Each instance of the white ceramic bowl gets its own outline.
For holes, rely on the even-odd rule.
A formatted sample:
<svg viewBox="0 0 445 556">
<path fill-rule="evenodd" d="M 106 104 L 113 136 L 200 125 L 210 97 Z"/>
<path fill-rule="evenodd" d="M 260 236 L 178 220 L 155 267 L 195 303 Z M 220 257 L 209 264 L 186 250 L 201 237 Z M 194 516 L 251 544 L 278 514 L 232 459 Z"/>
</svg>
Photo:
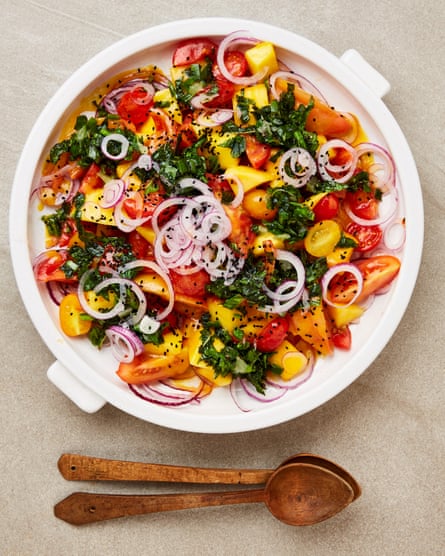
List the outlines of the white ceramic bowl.
<svg viewBox="0 0 445 556">
<path fill-rule="evenodd" d="M 10 205 L 10 245 L 16 279 L 26 308 L 36 328 L 56 359 L 48 372 L 48 378 L 85 411 L 95 412 L 107 402 L 136 417 L 168 428 L 205 433 L 230 433 L 265 428 L 297 417 L 325 403 L 352 383 L 378 356 L 396 329 L 408 305 L 415 283 L 420 263 L 423 238 L 423 216 L 421 191 L 415 164 L 403 133 L 380 98 L 389 90 L 388 82 L 355 51 L 348 51 L 339 59 L 317 45 L 293 33 L 258 22 L 221 18 L 176 21 L 145 30 L 122 40 L 95 56 L 68 79 L 50 101 L 36 122 L 25 145 L 16 172 Z M 249 412 L 239 412 L 226 389 L 218 389 L 199 404 L 178 409 L 154 405 L 137 398 L 115 375 L 116 363 L 109 354 L 98 351 L 85 340 L 69 339 L 63 335 L 58 325 L 57 313 L 44 288 L 35 283 L 32 268 L 32 259 L 43 247 L 43 229 L 37 211 L 28 209 L 31 189 L 39 175 L 42 161 L 50 146 L 57 141 L 61 123 L 77 106 L 79 99 L 90 93 L 112 75 L 145 63 L 155 63 L 168 70 L 170 64 L 172 47 L 178 40 L 199 35 L 218 38 L 241 29 L 262 40 L 269 40 L 278 47 L 279 57 L 293 68 L 313 80 L 335 106 L 358 115 L 370 139 L 384 146 L 392 153 L 397 169 L 397 183 L 400 193 L 400 211 L 406 218 L 406 241 L 403 249 L 401 270 L 389 293 L 378 298 L 354 329 L 352 350 L 318 362 L 314 374 L 307 383 L 275 402 L 261 405 L 259 409 Z"/>
</svg>

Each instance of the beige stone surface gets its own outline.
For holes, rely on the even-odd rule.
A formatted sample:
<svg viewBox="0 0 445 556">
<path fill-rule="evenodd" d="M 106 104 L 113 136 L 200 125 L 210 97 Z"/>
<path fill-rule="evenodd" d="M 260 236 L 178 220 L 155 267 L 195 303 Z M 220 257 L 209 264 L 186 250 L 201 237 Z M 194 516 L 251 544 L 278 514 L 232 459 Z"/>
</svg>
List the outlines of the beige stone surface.
<svg viewBox="0 0 445 556">
<path fill-rule="evenodd" d="M 420 556 L 445 554 L 444 323 L 444 129 L 444 79 L 445 15 L 442 0 L 342 1 L 299 0 L 202 2 L 178 0 L 171 5 L 160 0 L 123 2 L 110 1 L 0 0 L 1 23 L 0 44 L 1 75 L 0 192 L 1 320 L 0 435 L 0 554 L 7 556 L 48 555 L 226 555 L 392 555 Z M 323 406 L 291 422 L 260 431 L 223 435 L 183 433 L 140 421 L 110 406 L 93 415 L 84 413 L 48 382 L 45 372 L 54 359 L 27 316 L 13 277 L 8 242 L 8 205 L 15 167 L 28 133 L 49 98 L 70 75 L 89 58 L 122 37 L 160 23 L 194 16 L 230 16 L 262 20 L 301 34 L 340 56 L 347 48 L 355 48 L 388 79 L 393 87 L 384 100 L 406 135 L 419 169 L 425 204 L 425 240 L 422 264 L 412 300 L 398 329 L 380 356 L 353 385 Z M 274 466 L 290 454 L 302 451 L 321 453 L 350 469 L 362 485 L 363 497 L 335 518 L 313 527 L 295 529 L 275 521 L 261 505 L 203 509 L 133 518 L 76 528 L 54 518 L 53 505 L 73 490 L 121 492 L 172 492 L 172 487 L 156 485 L 91 485 L 67 483 L 59 474 L 55 463 L 63 451 L 146 461 L 214 466 Z"/>
</svg>

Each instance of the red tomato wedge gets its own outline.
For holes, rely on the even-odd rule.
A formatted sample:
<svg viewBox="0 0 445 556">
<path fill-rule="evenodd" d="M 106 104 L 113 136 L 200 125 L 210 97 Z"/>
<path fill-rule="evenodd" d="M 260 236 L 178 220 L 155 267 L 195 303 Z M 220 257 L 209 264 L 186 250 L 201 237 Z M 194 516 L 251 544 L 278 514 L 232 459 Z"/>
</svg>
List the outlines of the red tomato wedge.
<svg viewBox="0 0 445 556">
<path fill-rule="evenodd" d="M 179 354 L 160 356 L 154 356 L 146 353 L 136 356 L 131 363 L 120 363 L 117 375 L 125 382 L 129 384 L 141 384 L 151 382 L 165 378 L 168 378 L 180 375 L 189 367 L 189 363 L 187 350 L 183 350 Z"/>
<path fill-rule="evenodd" d="M 267 145 L 258 141 L 255 137 L 250 135 L 246 135 L 245 139 L 246 143 L 246 154 L 250 164 L 253 168 L 258 169 L 262 167 L 269 159 L 271 154 L 271 148 Z"/>
<path fill-rule="evenodd" d="M 358 244 L 355 249 L 359 252 L 367 252 L 373 250 L 380 242 L 382 238 L 383 233 L 380 227 L 375 225 L 373 226 L 365 226 L 352 222 L 346 228 L 346 232 L 353 236 L 357 240 Z"/>
<path fill-rule="evenodd" d="M 205 38 L 198 38 L 194 39 L 189 39 L 182 42 L 177 46 L 173 54 L 172 61 L 173 66 L 183 66 L 193 64 L 202 61 L 206 58 L 214 59 L 216 55 L 217 45 L 209 39 Z"/>
<path fill-rule="evenodd" d="M 315 221 L 327 220 L 335 218 L 339 210 L 339 201 L 337 197 L 333 193 L 329 193 L 323 197 L 315 206 L 313 210 L 315 217 Z"/>
<path fill-rule="evenodd" d="M 259 334 L 255 343 L 257 349 L 262 352 L 268 353 L 276 350 L 284 340 L 289 329 L 289 320 L 284 317 L 276 317 L 263 328 Z"/>
</svg>

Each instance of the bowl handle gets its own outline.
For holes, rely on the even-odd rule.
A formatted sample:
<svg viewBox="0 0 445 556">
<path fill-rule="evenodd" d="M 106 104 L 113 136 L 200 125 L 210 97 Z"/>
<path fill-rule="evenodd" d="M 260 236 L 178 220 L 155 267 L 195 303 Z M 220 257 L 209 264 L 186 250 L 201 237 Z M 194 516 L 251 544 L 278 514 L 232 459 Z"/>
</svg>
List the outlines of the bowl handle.
<svg viewBox="0 0 445 556">
<path fill-rule="evenodd" d="M 363 58 L 359 52 L 354 49 L 349 49 L 343 53 L 340 59 L 347 66 L 380 98 L 386 95 L 389 91 L 391 87 L 389 82 L 372 66 Z"/>
<path fill-rule="evenodd" d="M 60 362 L 56 360 L 49 368 L 47 372 L 48 379 L 72 401 L 81 409 L 88 413 L 93 413 L 98 411 L 105 405 L 106 401 L 87 387 L 81 382 L 64 366 Z"/>
</svg>

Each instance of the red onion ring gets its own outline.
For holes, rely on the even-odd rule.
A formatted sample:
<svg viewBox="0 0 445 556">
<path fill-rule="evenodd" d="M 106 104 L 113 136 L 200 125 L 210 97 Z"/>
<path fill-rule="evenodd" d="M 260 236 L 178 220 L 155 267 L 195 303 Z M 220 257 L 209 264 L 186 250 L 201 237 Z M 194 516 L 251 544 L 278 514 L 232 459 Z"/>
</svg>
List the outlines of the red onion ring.
<svg viewBox="0 0 445 556">
<path fill-rule="evenodd" d="M 386 187 L 393 188 L 396 184 L 396 172 L 394 160 L 388 150 L 377 144 L 366 142 L 364 143 L 360 143 L 356 148 L 357 154 L 359 158 L 363 157 L 365 155 L 371 155 L 380 157 L 383 161 L 383 166 L 377 166 L 377 170 L 383 170 L 384 172 L 383 177 L 378 177 L 375 172 L 372 172 L 372 165 L 369 173 L 373 175 L 376 181 L 375 187 L 378 187 L 384 191 Z"/>
<path fill-rule="evenodd" d="M 307 150 L 299 147 L 295 147 L 287 151 L 282 155 L 278 166 L 278 170 L 281 178 L 285 183 L 292 185 L 298 188 L 304 186 L 315 173 L 317 168 L 314 160 Z M 289 175 L 286 170 L 287 162 L 291 171 L 295 177 Z"/>
<path fill-rule="evenodd" d="M 107 311 L 99 311 L 92 308 L 88 303 L 85 297 L 85 291 L 84 286 L 89 276 L 94 270 L 92 269 L 85 272 L 81 277 L 79 281 L 78 288 L 78 295 L 79 301 L 85 313 L 98 320 L 105 320 L 113 318 L 119 315 L 125 308 L 123 303 L 121 299 L 118 300 L 114 306 Z"/>
<path fill-rule="evenodd" d="M 201 387 L 195 391 L 183 390 L 180 391 L 160 381 L 156 382 L 136 385 L 130 384 L 128 385 L 131 391 L 137 396 L 146 401 L 160 405 L 169 407 L 170 406 L 174 407 L 185 405 L 194 402 L 199 402 L 200 396 L 204 386 L 204 382 L 202 382 Z"/>
<path fill-rule="evenodd" d="M 157 315 L 157 319 L 161 321 L 172 311 L 174 304 L 174 293 L 173 286 L 171 280 L 169 276 L 158 264 L 153 261 L 149 261 L 144 259 L 138 259 L 125 264 L 118 269 L 122 274 L 128 270 L 140 268 L 145 268 L 153 271 L 159 275 L 165 283 L 168 291 L 169 297 L 169 302 L 166 308 Z"/>
<path fill-rule="evenodd" d="M 252 85 L 260 81 L 267 75 L 268 69 L 267 67 L 251 76 L 239 77 L 234 76 L 228 69 L 225 63 L 225 54 L 228 50 L 236 45 L 243 44 L 251 45 L 259 42 L 256 38 L 250 37 L 246 31 L 236 31 L 226 36 L 221 42 L 218 48 L 217 55 L 217 63 L 222 75 L 229 81 L 239 85 L 247 86 Z"/>
<path fill-rule="evenodd" d="M 383 242 L 388 249 L 395 252 L 401 249 L 405 243 L 406 237 L 406 228 L 404 223 L 399 220 L 396 220 L 391 223 L 384 229 L 383 234 Z"/>
<path fill-rule="evenodd" d="M 338 139 L 331 139 L 318 148 L 317 157 L 318 171 L 323 180 L 328 181 L 333 179 L 332 174 L 344 174 L 340 177 L 335 177 L 335 181 L 339 183 L 346 183 L 354 174 L 357 164 L 359 156 L 357 150 L 344 140 Z M 343 149 L 347 151 L 351 154 L 351 158 L 346 165 L 331 165 L 329 153 L 330 149 Z"/>
<path fill-rule="evenodd" d="M 321 100 L 324 104 L 329 105 L 326 99 L 320 90 L 312 82 L 302 75 L 291 71 L 287 71 L 281 70 L 272 74 L 269 78 L 271 94 L 274 99 L 279 99 L 280 96 L 277 91 L 276 87 L 276 83 L 277 79 L 282 79 L 289 83 L 289 82 L 297 84 L 299 88 L 300 88 L 310 93 L 314 93 L 318 100 Z"/>
<path fill-rule="evenodd" d="M 305 269 L 303 264 L 299 257 L 292 252 L 280 249 L 276 249 L 276 259 L 290 263 L 296 271 L 297 275 L 297 282 L 285 280 L 273 293 L 265 284 L 263 287 L 266 292 L 273 302 L 273 304 L 258 308 L 262 311 L 269 313 L 282 313 L 286 312 L 291 308 L 295 306 L 301 298 L 304 290 L 305 282 Z M 293 288 L 294 296 L 289 296 L 286 292 L 289 288 L 289 282 Z"/>
<path fill-rule="evenodd" d="M 220 126 L 230 120 L 233 116 L 233 110 L 227 109 L 223 109 L 210 111 L 210 110 L 205 108 L 196 116 L 196 120 L 199 125 L 205 127 L 211 128 Z"/>
<path fill-rule="evenodd" d="M 101 150 L 104 155 L 108 158 L 115 161 L 124 159 L 128 152 L 129 146 L 129 142 L 127 138 L 123 135 L 119 133 L 112 133 L 106 136 L 105 136 L 101 143 Z M 120 144 L 121 148 L 120 153 L 116 155 L 114 155 L 108 151 L 108 146 L 110 142 L 115 142 Z"/>
<path fill-rule="evenodd" d="M 363 277 L 359 269 L 351 263 L 343 263 L 332 266 L 323 276 L 321 280 L 322 294 L 323 300 L 329 305 L 333 307 L 346 307 L 354 303 L 361 293 L 363 288 Z M 334 303 L 329 297 L 329 284 L 336 275 L 341 273 L 348 273 L 353 275 L 357 282 L 357 287 L 356 292 L 351 300 L 346 303 Z"/>
<path fill-rule="evenodd" d="M 103 196 L 99 201 L 99 205 L 103 208 L 109 208 L 113 207 L 121 200 L 125 190 L 125 182 L 121 179 L 112 179 L 105 184 L 103 190 Z"/>
<path fill-rule="evenodd" d="M 93 291 L 98 294 L 103 289 L 117 284 L 120 288 L 121 294 L 120 302 L 123 306 L 122 298 L 125 294 L 124 290 L 126 286 L 133 291 L 139 301 L 139 305 L 137 311 L 127 319 L 130 324 L 138 324 L 145 314 L 147 309 L 147 301 L 144 293 L 136 283 L 129 279 L 117 277 L 112 277 L 104 280 L 97 285 L 96 286 Z"/>
<path fill-rule="evenodd" d="M 113 354 L 118 361 L 128 363 L 132 362 L 135 356 L 143 352 L 144 346 L 137 334 L 127 328 L 117 325 L 113 325 L 108 328 L 105 333 L 110 343 L 111 349 Z"/>
</svg>

